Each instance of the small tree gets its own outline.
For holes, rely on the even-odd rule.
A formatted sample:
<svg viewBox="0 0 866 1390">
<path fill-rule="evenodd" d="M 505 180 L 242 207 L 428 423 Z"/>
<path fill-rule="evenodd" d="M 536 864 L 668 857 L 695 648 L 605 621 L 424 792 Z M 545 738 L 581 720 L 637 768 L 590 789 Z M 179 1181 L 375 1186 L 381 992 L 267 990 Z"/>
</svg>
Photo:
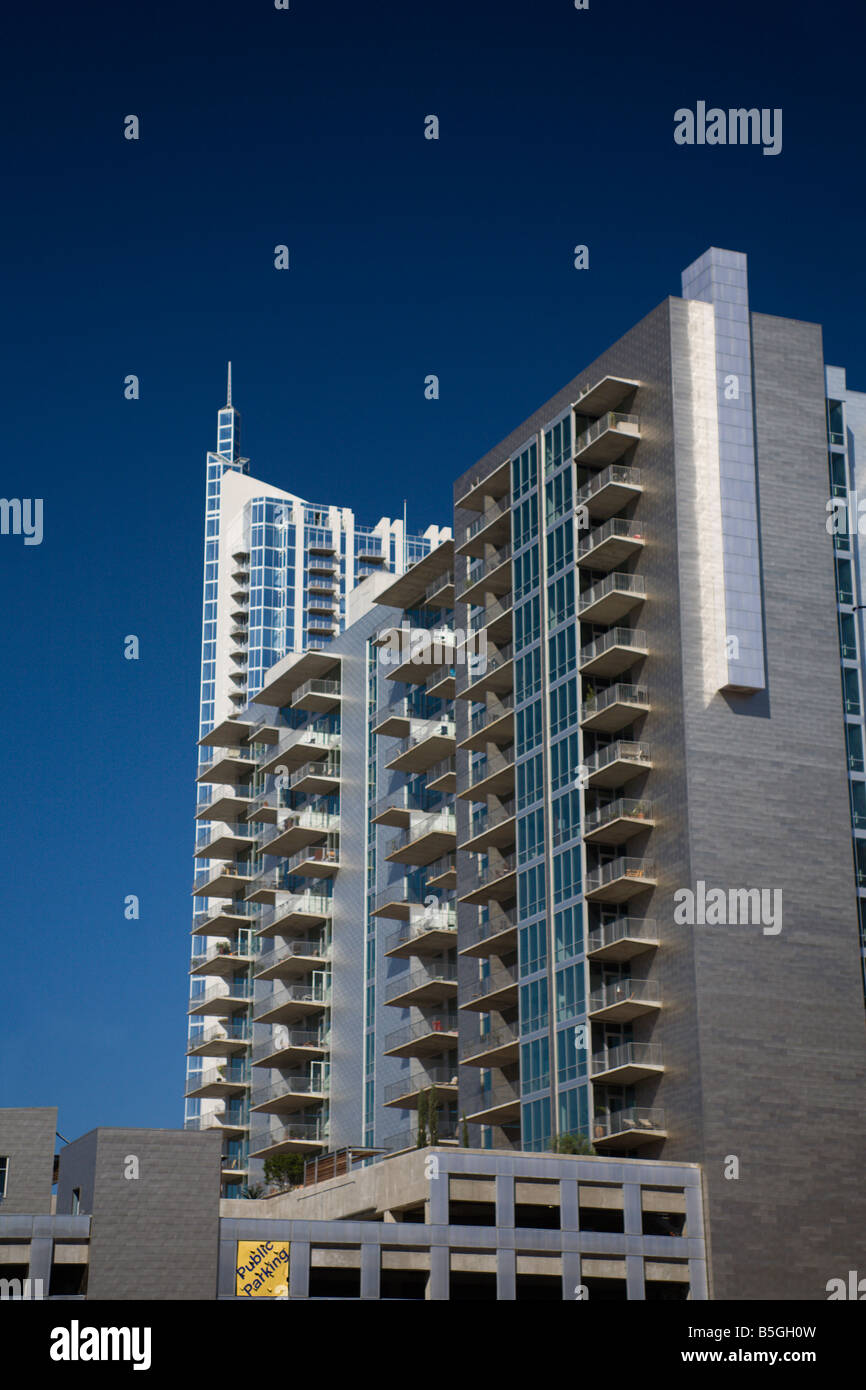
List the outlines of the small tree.
<svg viewBox="0 0 866 1390">
<path fill-rule="evenodd" d="M 438 1113 L 439 1102 L 435 1087 L 431 1085 L 429 1089 L 427 1105 L 427 1118 L 429 1130 L 429 1142 L 431 1146 L 436 1146 L 439 1142 Z"/>
<path fill-rule="evenodd" d="M 427 1146 L 427 1092 L 423 1089 L 419 1092 L 418 1101 L 418 1117 L 417 1148 L 421 1149 Z"/>
<path fill-rule="evenodd" d="M 561 1134 L 555 1136 L 552 1143 L 552 1152 L 571 1155 L 595 1155 L 595 1150 L 588 1137 L 581 1132 Z"/>
<path fill-rule="evenodd" d="M 304 1170 L 304 1160 L 301 1154 L 291 1154 L 287 1155 L 277 1155 L 264 1159 L 264 1177 L 266 1182 L 275 1185 L 284 1189 L 299 1185 L 303 1182 Z"/>
<path fill-rule="evenodd" d="M 242 1194 L 244 1198 L 255 1200 L 264 1197 L 264 1186 L 257 1184 L 247 1185 L 243 1188 Z"/>
</svg>

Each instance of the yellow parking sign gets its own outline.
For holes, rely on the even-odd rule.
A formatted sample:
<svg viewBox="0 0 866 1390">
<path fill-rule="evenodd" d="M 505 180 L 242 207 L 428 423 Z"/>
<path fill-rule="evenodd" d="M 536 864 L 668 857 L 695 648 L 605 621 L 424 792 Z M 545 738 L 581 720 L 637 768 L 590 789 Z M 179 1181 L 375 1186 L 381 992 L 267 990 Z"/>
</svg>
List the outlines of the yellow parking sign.
<svg viewBox="0 0 866 1390">
<path fill-rule="evenodd" d="M 236 1296 L 241 1297 L 288 1297 L 290 1243 L 271 1241 L 238 1241 L 236 1260 Z"/>
</svg>

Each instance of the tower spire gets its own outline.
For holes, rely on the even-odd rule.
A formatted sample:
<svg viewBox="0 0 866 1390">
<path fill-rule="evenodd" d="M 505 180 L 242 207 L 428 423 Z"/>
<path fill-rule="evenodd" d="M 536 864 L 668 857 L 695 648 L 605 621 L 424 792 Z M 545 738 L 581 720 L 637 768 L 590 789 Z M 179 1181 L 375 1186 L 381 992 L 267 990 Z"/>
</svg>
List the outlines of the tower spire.
<svg viewBox="0 0 866 1390">
<path fill-rule="evenodd" d="M 232 403 L 231 372 L 231 361 L 228 362 L 227 385 L 227 407 L 231 407 Z"/>
</svg>

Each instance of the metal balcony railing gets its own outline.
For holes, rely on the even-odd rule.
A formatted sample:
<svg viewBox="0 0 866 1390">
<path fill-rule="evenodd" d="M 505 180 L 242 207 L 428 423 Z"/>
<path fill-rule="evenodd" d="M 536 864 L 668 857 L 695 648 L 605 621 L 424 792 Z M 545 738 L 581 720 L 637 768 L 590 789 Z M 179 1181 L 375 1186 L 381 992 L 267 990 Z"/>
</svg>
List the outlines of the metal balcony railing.
<svg viewBox="0 0 866 1390">
<path fill-rule="evenodd" d="M 623 740 L 619 740 L 600 749 L 586 760 L 586 766 L 590 774 L 601 770 L 610 764 L 620 760 L 649 765 L 651 761 L 650 745 L 646 743 Z"/>
<path fill-rule="evenodd" d="M 579 599 L 579 612 L 583 612 L 587 608 L 612 592 L 626 592 L 645 597 L 646 593 L 645 579 L 642 575 L 625 572 L 613 572 L 587 590 L 581 593 Z"/>
<path fill-rule="evenodd" d="M 647 859 L 628 857 L 619 857 L 587 873 L 585 889 L 587 893 L 597 890 L 605 885 L 622 878 L 641 880 L 653 880 L 655 875 L 655 863 Z"/>
<path fill-rule="evenodd" d="M 601 1049 L 593 1053 L 591 1071 L 593 1076 L 628 1065 L 656 1068 L 662 1066 L 662 1044 L 630 1042 L 606 1049 Z"/>
<path fill-rule="evenodd" d="M 386 1051 L 413 1042 L 430 1035 L 441 1033 L 445 1035 L 457 1032 L 457 1013 L 440 1013 L 429 1019 L 421 1020 L 393 1031 L 385 1036 L 384 1045 Z"/>
<path fill-rule="evenodd" d="M 588 951 L 594 951 L 624 939 L 655 940 L 657 936 L 657 920 L 626 916 L 591 928 L 588 934 Z"/>
<path fill-rule="evenodd" d="M 420 1071 L 413 1071 L 396 1082 L 385 1087 L 384 1100 L 386 1104 L 404 1096 L 410 1095 L 422 1090 L 428 1090 L 432 1086 L 457 1085 L 458 1078 L 455 1067 L 436 1066 Z"/>
<path fill-rule="evenodd" d="M 641 486 L 641 473 L 639 469 L 624 465 L 612 464 L 601 471 L 575 493 L 575 500 L 577 504 L 586 503 L 604 488 L 612 484 L 621 484 L 637 488 Z"/>
<path fill-rule="evenodd" d="M 385 1004 L 412 990 L 433 984 L 452 985 L 456 988 L 456 966 L 443 965 L 429 970 L 421 969 L 404 973 L 389 981 L 385 988 Z"/>
<path fill-rule="evenodd" d="M 578 559 L 588 554 L 604 541 L 611 538 L 645 541 L 646 537 L 644 527 L 639 523 L 635 521 L 612 518 L 599 527 L 594 528 L 578 543 L 577 554 Z"/>
<path fill-rule="evenodd" d="M 652 801 L 641 799 L 619 798 L 614 801 L 593 810 L 586 817 L 584 829 L 586 834 L 610 824 L 620 818 L 651 821 L 653 813 Z"/>
<path fill-rule="evenodd" d="M 612 686 L 585 700 L 583 704 L 582 714 L 584 718 L 600 713 L 611 705 L 617 703 L 644 705 L 649 705 L 648 690 L 646 686 L 623 683 L 617 683 Z"/>
<path fill-rule="evenodd" d="M 594 1140 L 602 1140 L 607 1137 L 633 1130 L 660 1131 L 665 1130 L 665 1114 L 663 1108 L 629 1106 L 607 1114 L 595 1114 L 592 1123 L 592 1136 Z"/>
<path fill-rule="evenodd" d="M 575 458 L 590 444 L 608 430 L 613 429 L 618 430 L 622 429 L 629 434 L 635 433 L 639 425 L 639 415 L 632 414 L 610 411 L 602 416 L 575 438 L 574 453 Z M 629 426 L 634 426 L 635 430 L 628 429 Z"/>
<path fill-rule="evenodd" d="M 592 992 L 589 1001 L 589 1011 L 594 1012 L 621 1003 L 629 1001 L 659 1003 L 661 998 L 659 986 L 653 981 L 622 979 L 608 983 L 602 988 Z"/>
</svg>

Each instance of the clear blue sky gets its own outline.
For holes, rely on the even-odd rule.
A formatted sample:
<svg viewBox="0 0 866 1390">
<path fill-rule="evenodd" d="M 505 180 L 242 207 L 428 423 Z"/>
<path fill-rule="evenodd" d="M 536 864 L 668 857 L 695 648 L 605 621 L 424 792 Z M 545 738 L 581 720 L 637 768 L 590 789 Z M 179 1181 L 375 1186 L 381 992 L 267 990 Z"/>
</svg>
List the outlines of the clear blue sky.
<svg viewBox="0 0 866 1390">
<path fill-rule="evenodd" d="M 297 0 L 283 13 L 266 1 L 74 6 L 52 1 L 10 10 L 4 29 L 2 274 L 6 329 L 2 496 L 44 498 L 45 538 L 38 548 L 0 535 L 5 736 L 0 751 L 2 798 L 3 1037 L 0 1105 L 60 1104 L 60 1130 L 70 1138 L 98 1123 L 178 1126 L 182 1116 L 200 618 L 204 468 L 230 356 L 252 472 L 315 500 L 343 503 L 371 522 L 408 504 L 410 523 L 448 522 L 452 479 L 668 293 L 679 293 L 679 271 L 712 243 L 749 253 L 753 308 L 823 322 L 827 361 L 848 366 L 851 385 L 866 388 L 863 336 L 863 71 L 847 5 L 600 1 L 577 13 L 570 0 L 440 0 L 434 5 Z M 783 153 L 674 145 L 673 111 L 696 104 L 784 108 Z M 122 660 L 122 637 L 140 636 L 141 661 Z M 590 245 L 590 271 L 572 269 L 574 244 Z M 291 271 L 273 270 L 275 244 L 290 245 Z M 123 116 L 140 116 L 141 140 L 123 140 Z M 141 401 L 122 399 L 128 372 L 141 377 Z M 424 401 L 423 377 L 440 375 L 441 400 Z M 142 919 L 125 922 L 123 899 L 138 893 Z M 438 144 L 422 138 L 427 113 L 442 121 Z"/>
</svg>

